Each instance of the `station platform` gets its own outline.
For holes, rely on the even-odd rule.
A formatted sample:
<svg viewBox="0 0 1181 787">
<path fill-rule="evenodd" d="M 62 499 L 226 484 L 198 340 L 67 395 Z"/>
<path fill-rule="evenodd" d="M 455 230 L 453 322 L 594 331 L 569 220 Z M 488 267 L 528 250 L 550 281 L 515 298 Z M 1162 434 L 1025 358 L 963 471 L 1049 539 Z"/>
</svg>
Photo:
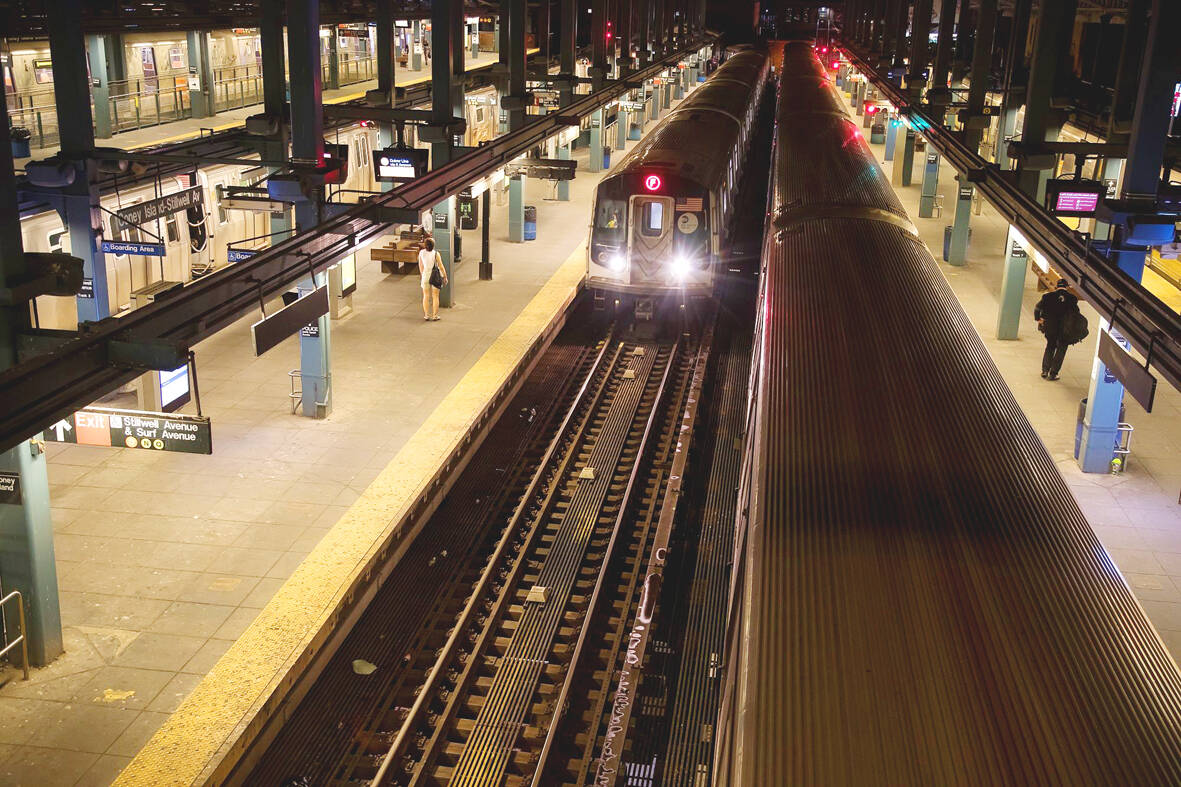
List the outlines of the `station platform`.
<svg viewBox="0 0 1181 787">
<path fill-rule="evenodd" d="M 1040 296 L 1035 275 L 1027 274 L 1018 340 L 997 340 L 996 335 L 1008 223 L 983 199 L 980 213 L 971 215 L 971 238 L 964 267 L 952 266 L 942 261 L 944 226 L 952 224 L 956 194 L 955 171 L 940 158 L 939 189 L 944 207 L 942 217 L 918 218 L 924 155 L 916 152 L 911 186 L 894 186 L 915 226 L 990 352 L 998 368 L 1048 450 L 1096 534 L 1177 662 L 1181 663 L 1181 399 L 1181 394 L 1163 381 L 1158 387 L 1153 412 L 1147 414 L 1131 396 L 1125 396 L 1128 422 L 1134 427 L 1130 456 L 1124 471 L 1117 475 L 1083 473 L 1073 456 L 1078 402 L 1086 396 L 1099 332 L 1099 314 L 1080 300 L 1080 306 L 1090 325 L 1090 336 L 1069 349 L 1057 382 L 1040 378 L 1040 369 L 1045 343 L 1032 314 Z M 869 145 L 889 178 L 901 163 L 900 141 L 893 161 L 885 161 L 885 144 Z M 1167 282 L 1146 277 L 1145 283 L 1167 301 L 1179 294 Z M 862 118 L 849 113 L 860 127 Z"/>
<path fill-rule="evenodd" d="M 241 108 L 222 111 L 212 117 L 190 118 L 118 133 L 108 139 L 98 140 L 97 144 L 131 150 L 185 141 L 213 132 L 227 131 L 244 125 L 246 118 L 262 111 L 262 104 L 254 104 Z M 376 89 L 378 82 L 374 79 L 331 90 L 323 90 L 323 104 L 336 104 L 362 98 L 368 90 Z M 430 81 L 430 63 L 425 61 L 421 70 L 415 71 L 405 67 L 395 67 L 395 84 L 399 87 L 409 87 Z M 499 55 L 494 52 L 481 52 L 477 58 L 464 61 L 468 72 L 489 67 L 498 61 Z M 45 158 L 54 154 L 60 148 L 55 145 L 45 148 L 33 148 L 29 159 L 15 159 L 17 170 L 21 169 L 26 161 Z M 531 56 L 540 50 L 535 48 L 526 53 Z"/>
<path fill-rule="evenodd" d="M 300 361 L 295 337 L 257 359 L 251 351 L 249 315 L 195 348 L 203 412 L 212 418 L 214 454 L 206 456 L 49 444 L 49 471 L 66 654 L 24 683 L 13 670 L 0 694 L 0 785 L 109 784 L 146 747 L 119 783 L 148 784 L 197 782 L 316 631 L 397 519 L 521 357 L 581 288 L 591 195 L 602 174 L 587 172 L 587 148 L 581 146 L 569 202 L 552 201 L 553 183 L 526 180 L 526 203 L 538 207 L 537 241 L 509 243 L 506 204 L 492 203 L 491 242 L 493 281 L 479 281 L 480 230 L 463 231 L 463 259 L 453 270 L 455 304 L 436 322 L 423 321 L 418 272 L 385 275 L 365 251 L 358 255 L 354 312 L 332 324 L 333 411 L 325 421 L 291 415 L 289 373 Z"/>
</svg>

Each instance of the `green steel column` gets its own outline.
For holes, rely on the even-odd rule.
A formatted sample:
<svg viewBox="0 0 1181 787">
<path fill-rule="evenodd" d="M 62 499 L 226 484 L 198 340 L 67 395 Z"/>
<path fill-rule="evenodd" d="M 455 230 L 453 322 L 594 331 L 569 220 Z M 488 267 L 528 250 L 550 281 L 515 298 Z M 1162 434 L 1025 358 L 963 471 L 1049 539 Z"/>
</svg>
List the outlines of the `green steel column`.
<svg viewBox="0 0 1181 787">
<path fill-rule="evenodd" d="M 377 90 L 383 107 L 393 107 L 396 100 L 396 84 L 395 79 L 397 54 L 393 15 L 392 0 L 377 0 L 376 9 L 376 38 Z M 396 142 L 394 126 L 391 122 L 382 122 L 379 127 L 379 143 L 382 148 L 391 146 Z M 392 183 L 378 183 L 379 191 L 390 191 L 396 185 Z M 355 165 L 360 167 L 360 161 Z"/>
<path fill-rule="evenodd" d="M 556 197 L 558 201 L 570 201 L 570 182 L 566 180 L 561 180 L 557 182 Z M 570 160 L 571 156 L 570 145 L 568 144 L 559 144 L 557 152 L 557 158 L 561 160 Z M 523 225 L 523 210 L 522 212 L 521 221 Z"/>
<path fill-rule="evenodd" d="M 591 57 L 590 76 L 592 80 L 592 90 L 598 90 L 604 85 L 607 77 L 607 42 L 606 38 L 607 0 L 591 0 Z"/>
<path fill-rule="evenodd" d="M 509 241 L 515 243 L 524 242 L 524 176 L 519 175 L 510 179 L 509 184 L 509 208 L 508 212 L 509 232 Z"/>
<path fill-rule="evenodd" d="M 209 34 L 205 31 L 188 31 L 187 36 L 187 45 L 189 72 L 199 80 L 199 89 L 189 91 L 191 105 L 192 117 L 197 118 L 213 117 L 216 112 L 213 80 L 209 54 Z"/>
<path fill-rule="evenodd" d="M 1051 105 L 1057 72 L 1066 55 L 1076 13 L 1076 0 L 1060 0 L 1042 5 L 1036 42 L 1033 48 L 1033 57 L 1026 96 L 1026 103 L 1021 137 L 1023 141 L 1032 142 L 1055 139 L 1061 123 L 1052 112 Z M 1043 199 L 1045 184 L 1049 177 L 1048 170 L 1018 168 L 1018 183 L 1022 190 L 1039 202 Z"/>
<path fill-rule="evenodd" d="M 934 214 L 934 207 L 937 195 L 940 158 L 933 145 L 928 144 L 926 151 L 918 213 L 919 218 L 932 218 Z"/>
<path fill-rule="evenodd" d="M 954 222 L 952 226 L 947 261 L 951 266 L 962 266 L 966 264 L 966 254 L 969 242 L 971 205 L 974 189 L 962 176 L 957 175 L 957 196 L 955 208 Z"/>
<path fill-rule="evenodd" d="M 410 57 L 411 66 L 413 71 L 418 72 L 422 70 L 423 52 L 423 41 L 421 21 L 415 19 L 412 23 L 412 41 Z"/>
<path fill-rule="evenodd" d="M 462 4 L 457 2 L 438 2 L 431 5 L 432 75 L 432 133 L 440 135 L 440 140 L 432 141 L 431 166 L 435 170 L 450 162 L 458 138 L 444 132 L 453 122 L 464 117 L 464 49 L 463 44 L 464 14 Z M 454 199 L 449 197 L 436 204 L 432 211 L 434 224 L 433 233 L 437 249 L 441 255 L 449 282 L 440 290 L 440 307 L 451 307 L 454 301 L 453 250 L 452 241 L 455 218 Z"/>
<path fill-rule="evenodd" d="M 519 129 L 525 124 L 527 117 L 525 105 L 526 89 L 526 0 L 507 0 L 509 10 L 508 17 L 508 94 L 502 98 L 502 104 L 508 111 L 510 131 Z"/>
<path fill-rule="evenodd" d="M 287 83 L 284 47 L 283 0 L 263 0 L 261 8 L 260 40 L 264 106 L 264 114 L 275 120 L 277 125 L 277 134 L 263 142 L 262 151 L 266 159 L 278 161 L 287 159 L 290 126 L 286 117 Z M 285 239 L 291 227 L 290 210 L 286 208 L 281 215 L 270 214 L 270 232 L 274 235 L 272 242 Z M 276 167 L 272 172 L 280 171 Z"/>
<path fill-rule="evenodd" d="M 108 59 L 106 52 L 106 37 L 101 35 L 86 35 L 88 59 L 92 84 L 92 90 L 94 113 L 95 137 L 102 139 L 110 138 L 113 134 L 111 118 L 109 74 L 107 65 Z"/>
<path fill-rule="evenodd" d="M 905 187 L 910 186 L 912 181 L 916 136 L 914 130 L 908 127 L 905 135 L 902 160 L 901 185 Z"/>
<path fill-rule="evenodd" d="M 614 147 L 615 150 L 625 150 L 629 123 L 629 116 L 627 112 L 620 107 L 617 112 L 616 125 L 616 131 Z"/>
<path fill-rule="evenodd" d="M 1007 235 L 996 335 L 999 340 L 1018 340 L 1019 327 L 1025 286 L 1026 273 L 1029 269 L 1028 251 L 1020 244 L 1011 226 Z"/>
<path fill-rule="evenodd" d="M 290 110 L 292 133 L 292 159 L 306 166 L 316 166 L 322 162 L 324 149 L 322 112 L 321 54 L 319 8 L 319 0 L 288 0 L 288 54 L 290 65 Z M 304 417 L 325 418 L 331 412 L 331 320 L 327 314 L 315 321 L 316 330 L 300 331 L 301 412 Z M 322 221 L 323 186 L 312 187 L 295 209 L 297 230 L 305 231 Z M 321 273 L 302 282 L 298 289 L 309 292 L 324 284 L 325 274 Z"/>
<path fill-rule="evenodd" d="M 603 158 L 602 153 L 602 132 L 603 110 L 599 108 L 590 114 L 590 130 L 588 171 L 594 173 L 602 171 Z"/>
<path fill-rule="evenodd" d="M 337 25 L 331 25 L 329 28 L 329 35 L 327 38 L 328 82 L 324 87 L 329 90 L 335 90 L 340 88 L 339 38 Z"/>
<path fill-rule="evenodd" d="M 121 82 L 126 79 L 125 54 L 122 35 L 116 33 L 104 36 L 105 40 L 105 45 L 108 61 L 108 77 L 113 82 Z"/>
<path fill-rule="evenodd" d="M 1028 76 L 1028 70 L 1026 66 L 1026 48 L 1031 11 L 1032 0 L 1015 0 L 1008 47 L 1006 52 L 1003 85 L 1005 91 L 1003 96 L 997 152 L 997 162 L 1001 169 L 1010 169 L 1013 161 L 1008 155 L 1008 140 L 1015 136 L 1018 110 L 1024 101 Z"/>
<path fill-rule="evenodd" d="M 939 22 L 938 29 L 935 61 L 931 72 L 930 87 L 940 89 L 946 88 L 949 80 L 951 58 L 953 45 L 957 0 L 940 0 Z"/>
<path fill-rule="evenodd" d="M 923 73 L 927 68 L 929 52 L 929 43 L 928 39 L 931 20 L 933 0 L 916 0 L 913 11 L 908 74 L 906 79 L 908 92 L 915 101 L 921 99 L 923 89 L 928 83 Z"/>
<path fill-rule="evenodd" d="M 994 33 L 997 20 L 997 0 L 980 0 L 976 39 L 973 50 L 971 77 L 968 98 L 968 110 L 969 118 L 966 124 L 965 143 L 973 153 L 978 152 L 984 130 L 988 128 L 989 119 L 982 116 L 986 100 L 986 92 L 989 86 Z"/>
</svg>

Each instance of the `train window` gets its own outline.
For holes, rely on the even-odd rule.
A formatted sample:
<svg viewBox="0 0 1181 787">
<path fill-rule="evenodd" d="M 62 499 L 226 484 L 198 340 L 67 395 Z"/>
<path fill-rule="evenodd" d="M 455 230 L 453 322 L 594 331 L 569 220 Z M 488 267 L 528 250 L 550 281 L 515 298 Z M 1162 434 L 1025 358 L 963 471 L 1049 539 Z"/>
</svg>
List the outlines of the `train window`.
<svg viewBox="0 0 1181 787">
<path fill-rule="evenodd" d="M 653 200 L 642 203 L 642 212 L 641 233 L 646 236 L 657 237 L 663 234 L 664 230 L 663 217 L 663 212 L 664 204 L 659 201 Z"/>
<path fill-rule="evenodd" d="M 175 243 L 179 241 L 179 235 L 177 213 L 173 213 L 168 215 L 165 221 L 166 238 L 168 243 Z"/>
<path fill-rule="evenodd" d="M 224 224 L 228 222 L 228 211 L 223 205 L 223 201 L 224 197 L 223 192 L 223 187 L 220 183 L 215 186 L 215 191 L 217 199 L 217 211 L 219 224 Z"/>
<path fill-rule="evenodd" d="M 600 198 L 597 203 L 596 218 L 596 230 L 606 231 L 605 235 L 620 234 L 621 236 L 626 225 L 626 211 L 627 203 L 623 200 L 618 200 L 606 198 Z"/>
<path fill-rule="evenodd" d="M 47 239 L 48 251 L 51 253 L 60 253 L 64 251 L 64 239 L 66 236 L 66 231 L 62 229 L 48 233 Z"/>
</svg>

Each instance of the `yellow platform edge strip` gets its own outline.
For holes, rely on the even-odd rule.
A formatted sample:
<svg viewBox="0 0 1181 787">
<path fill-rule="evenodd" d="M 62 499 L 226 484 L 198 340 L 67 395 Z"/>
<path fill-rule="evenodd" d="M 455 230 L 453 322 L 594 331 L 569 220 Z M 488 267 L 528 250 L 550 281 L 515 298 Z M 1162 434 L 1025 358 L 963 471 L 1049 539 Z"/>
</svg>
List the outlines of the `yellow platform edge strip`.
<svg viewBox="0 0 1181 787">
<path fill-rule="evenodd" d="M 273 694 L 311 643 L 319 638 L 357 576 L 365 570 L 429 484 L 433 475 L 460 442 L 542 333 L 564 312 L 576 294 L 584 274 L 585 243 L 573 252 L 442 401 L 360 497 L 299 566 L 252 623 L 114 782 L 122 787 L 194 784 L 210 777 L 223 755 Z"/>
</svg>

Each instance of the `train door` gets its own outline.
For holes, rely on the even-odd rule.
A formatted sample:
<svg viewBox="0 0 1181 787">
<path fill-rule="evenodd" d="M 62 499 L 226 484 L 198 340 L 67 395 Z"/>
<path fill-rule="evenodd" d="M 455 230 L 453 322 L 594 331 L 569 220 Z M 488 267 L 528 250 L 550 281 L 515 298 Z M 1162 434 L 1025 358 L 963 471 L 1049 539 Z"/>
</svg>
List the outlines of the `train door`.
<svg viewBox="0 0 1181 787">
<path fill-rule="evenodd" d="M 632 196 L 629 213 L 630 219 L 629 245 L 631 268 L 631 280 L 633 284 L 646 281 L 663 284 L 662 267 L 671 257 L 673 237 L 674 201 L 671 197 L 659 196 Z"/>
</svg>

